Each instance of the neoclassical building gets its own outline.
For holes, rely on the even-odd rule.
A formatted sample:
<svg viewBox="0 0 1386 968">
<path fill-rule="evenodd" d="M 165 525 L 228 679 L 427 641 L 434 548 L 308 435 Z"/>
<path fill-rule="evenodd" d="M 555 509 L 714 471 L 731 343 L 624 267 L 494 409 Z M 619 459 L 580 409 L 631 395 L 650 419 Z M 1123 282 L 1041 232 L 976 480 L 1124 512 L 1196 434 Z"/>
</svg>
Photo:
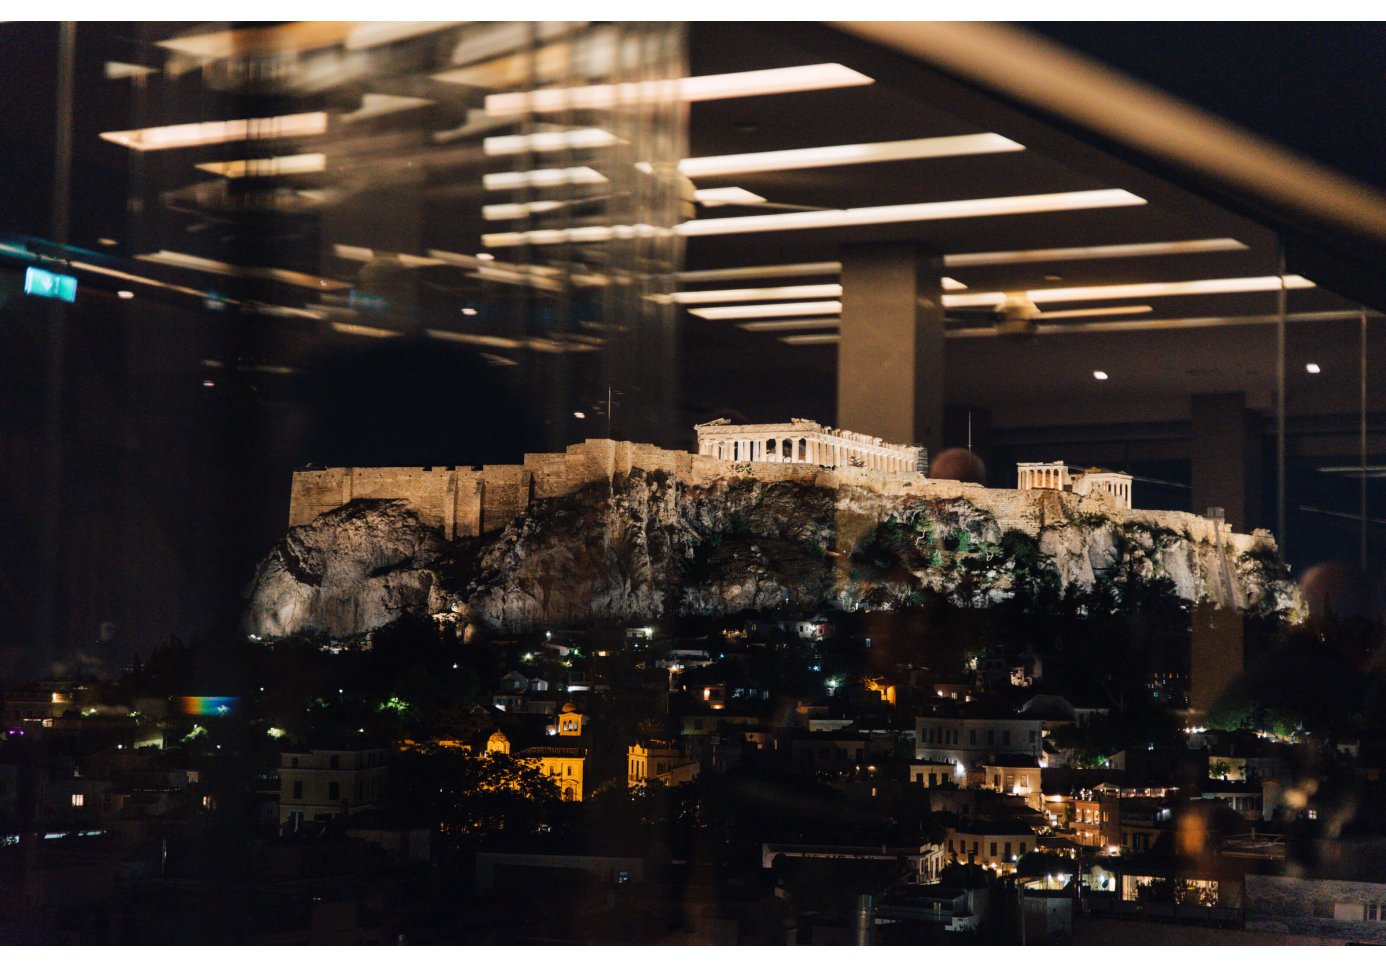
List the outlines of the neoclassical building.
<svg viewBox="0 0 1386 968">
<path fill-rule="evenodd" d="M 798 418 L 782 423 L 736 425 L 722 418 L 696 426 L 699 454 L 733 462 L 784 463 L 808 464 L 836 468 L 852 467 L 896 473 L 925 473 L 928 454 L 923 447 L 888 443 L 879 438 L 824 426 L 814 421 Z"/>
<path fill-rule="evenodd" d="M 1131 492 L 1132 475 L 1095 468 L 1073 474 L 1064 461 L 1048 462 L 1023 462 L 1017 464 L 1018 488 L 1023 491 L 1048 489 L 1066 491 L 1082 496 L 1103 493 L 1112 496 L 1121 508 L 1132 509 Z"/>
</svg>

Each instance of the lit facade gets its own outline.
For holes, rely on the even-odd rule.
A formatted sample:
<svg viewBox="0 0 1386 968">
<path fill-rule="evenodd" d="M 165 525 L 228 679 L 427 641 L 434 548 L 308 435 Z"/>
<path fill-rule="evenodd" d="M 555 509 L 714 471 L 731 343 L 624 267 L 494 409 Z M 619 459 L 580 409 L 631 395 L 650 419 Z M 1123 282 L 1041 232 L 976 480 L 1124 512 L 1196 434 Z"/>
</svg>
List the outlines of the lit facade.
<svg viewBox="0 0 1386 968">
<path fill-rule="evenodd" d="M 828 427 L 811 420 L 796 418 L 784 423 L 734 425 L 724 418 L 696 426 L 699 455 L 737 462 L 806 464 L 837 468 L 853 467 L 885 472 L 908 474 L 923 473 L 926 453 L 922 447 L 883 442 L 881 438 Z"/>
<path fill-rule="evenodd" d="M 1018 489 L 1023 491 L 1036 490 L 1068 491 L 1080 496 L 1104 494 L 1113 499 L 1120 508 L 1131 509 L 1131 491 L 1132 475 L 1095 468 L 1073 473 L 1064 461 L 1048 462 L 1022 462 L 1017 464 Z"/>
<path fill-rule="evenodd" d="M 376 806 L 384 792 L 387 771 L 384 749 L 363 750 L 328 750 L 281 754 L 279 810 L 280 829 L 297 830 L 304 822 L 353 814 Z"/>
</svg>

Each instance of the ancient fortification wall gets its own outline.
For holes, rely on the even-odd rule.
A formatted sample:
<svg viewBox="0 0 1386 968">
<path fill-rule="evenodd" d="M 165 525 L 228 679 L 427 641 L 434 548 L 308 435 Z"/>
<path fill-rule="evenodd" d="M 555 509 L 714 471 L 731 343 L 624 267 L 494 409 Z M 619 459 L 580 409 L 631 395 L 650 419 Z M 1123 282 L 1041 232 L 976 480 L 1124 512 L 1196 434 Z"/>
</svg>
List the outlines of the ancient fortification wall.
<svg viewBox="0 0 1386 968">
<path fill-rule="evenodd" d="M 885 496 L 963 499 L 991 513 L 1002 528 L 1016 528 L 1036 536 L 1046 526 L 1097 513 L 1115 521 L 1186 534 L 1194 541 L 1224 547 L 1236 554 L 1258 549 L 1275 549 L 1269 533 L 1233 534 L 1227 526 L 1191 513 L 1124 509 L 1112 496 L 1101 493 L 1084 496 L 1050 490 L 993 489 L 974 484 L 928 479 L 913 471 L 895 472 L 849 467 L 834 469 L 796 463 L 729 462 L 712 457 L 630 442 L 589 439 L 560 453 L 527 454 L 522 465 L 310 469 L 293 473 L 289 526 L 301 525 L 354 499 L 405 499 L 427 525 L 440 528 L 447 538 L 484 535 L 500 530 L 527 508 L 531 500 L 564 496 L 590 484 L 628 475 L 632 470 L 663 471 L 686 485 L 707 487 L 728 479 L 747 478 L 766 482 L 791 481 L 835 490 L 860 488 Z"/>
</svg>

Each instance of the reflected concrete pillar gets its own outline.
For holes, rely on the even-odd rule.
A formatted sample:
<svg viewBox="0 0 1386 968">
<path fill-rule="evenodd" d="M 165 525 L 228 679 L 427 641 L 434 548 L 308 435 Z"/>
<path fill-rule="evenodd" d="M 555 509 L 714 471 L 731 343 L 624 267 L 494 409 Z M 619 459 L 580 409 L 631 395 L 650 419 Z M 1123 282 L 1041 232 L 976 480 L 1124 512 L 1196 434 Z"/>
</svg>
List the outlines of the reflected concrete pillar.
<svg viewBox="0 0 1386 968">
<path fill-rule="evenodd" d="M 1192 512 L 1203 515 L 1209 507 L 1223 507 L 1227 521 L 1236 531 L 1246 532 L 1260 525 L 1259 488 L 1260 442 L 1259 416 L 1247 412 L 1245 395 L 1241 393 L 1195 394 L 1190 400 L 1191 430 Z"/>
<path fill-rule="evenodd" d="M 847 245 L 841 250 L 843 292 L 838 363 L 838 426 L 895 443 L 919 443 L 935 454 L 941 450 L 943 421 L 943 310 L 940 296 L 941 258 L 906 243 Z"/>
</svg>

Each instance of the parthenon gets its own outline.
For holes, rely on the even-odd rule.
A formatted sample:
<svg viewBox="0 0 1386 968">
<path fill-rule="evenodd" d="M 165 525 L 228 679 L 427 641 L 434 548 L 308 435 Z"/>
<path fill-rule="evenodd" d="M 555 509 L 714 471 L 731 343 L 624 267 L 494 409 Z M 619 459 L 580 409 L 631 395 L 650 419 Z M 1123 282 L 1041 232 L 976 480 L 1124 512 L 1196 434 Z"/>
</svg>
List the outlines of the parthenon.
<svg viewBox="0 0 1386 968">
<path fill-rule="evenodd" d="M 1048 489 L 1071 492 L 1081 496 L 1102 493 L 1110 494 L 1122 508 L 1132 508 L 1131 497 L 1132 475 L 1095 468 L 1073 474 L 1064 461 L 1049 462 L 1023 462 L 1017 464 L 1018 488 L 1023 491 Z"/>
<path fill-rule="evenodd" d="M 927 452 L 919 446 L 886 443 L 880 438 L 827 427 L 807 419 L 795 418 L 785 423 L 735 425 L 725 418 L 697 425 L 698 454 L 735 462 L 792 463 L 834 467 L 854 467 L 897 473 L 927 473 Z"/>
</svg>

